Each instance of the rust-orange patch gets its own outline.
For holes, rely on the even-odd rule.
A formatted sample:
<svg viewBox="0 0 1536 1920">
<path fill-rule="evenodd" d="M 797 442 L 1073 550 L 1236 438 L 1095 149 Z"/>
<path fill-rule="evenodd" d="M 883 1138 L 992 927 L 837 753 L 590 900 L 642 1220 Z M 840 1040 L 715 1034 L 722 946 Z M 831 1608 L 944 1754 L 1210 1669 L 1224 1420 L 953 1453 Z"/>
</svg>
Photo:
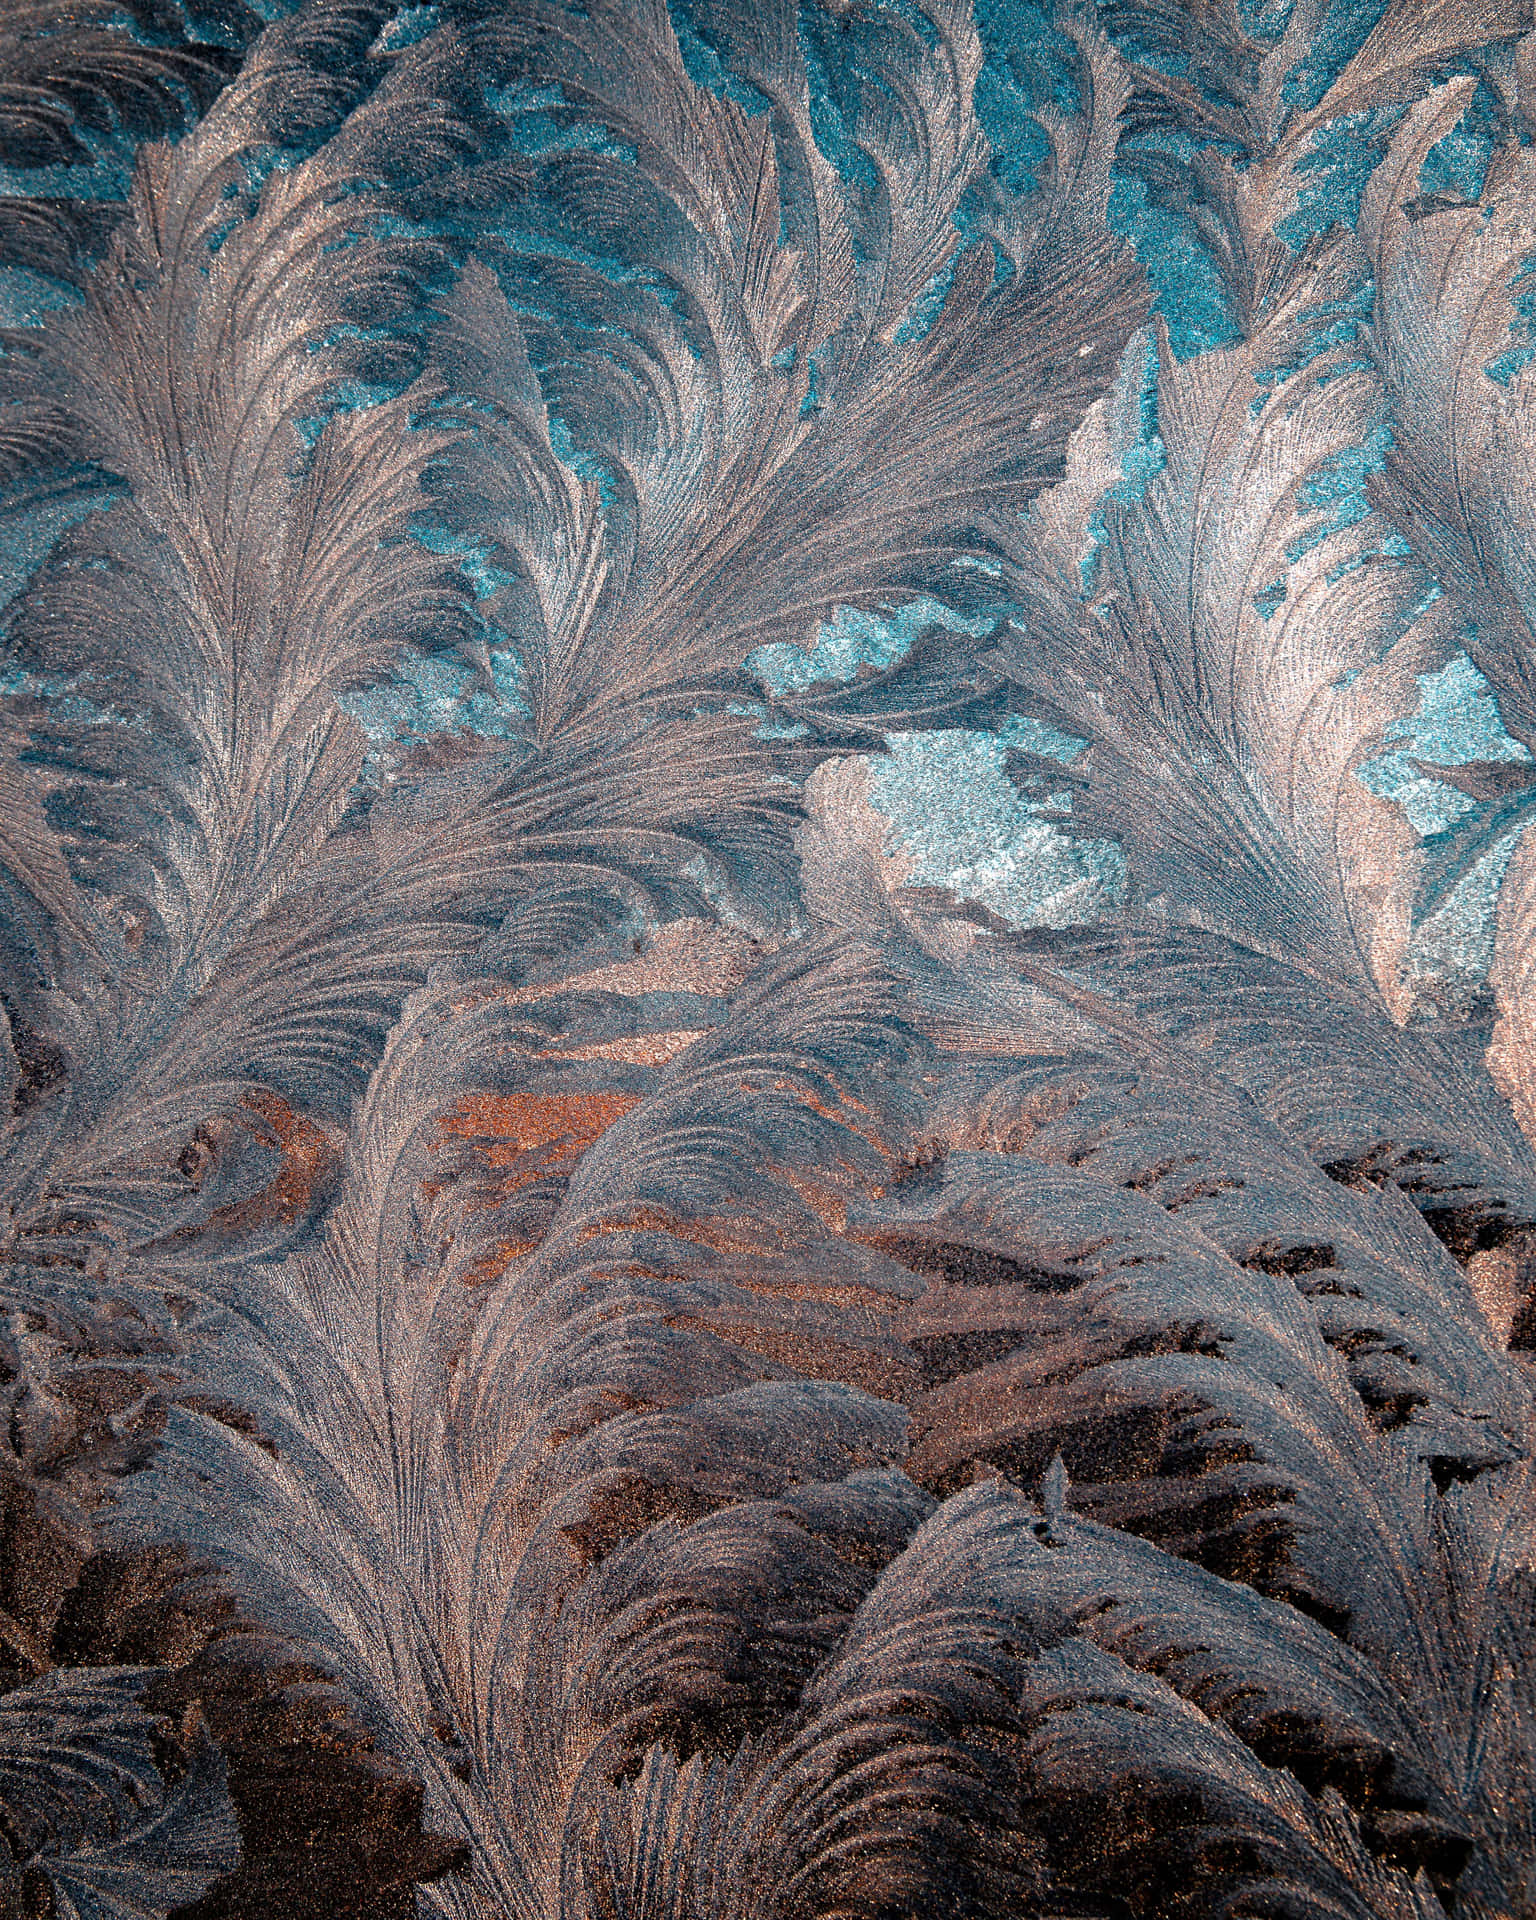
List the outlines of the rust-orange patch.
<svg viewBox="0 0 1536 1920">
<path fill-rule="evenodd" d="M 261 1196 L 269 1213 L 287 1224 L 294 1224 L 309 1207 L 316 1185 L 336 1160 L 336 1151 L 328 1137 L 275 1092 L 265 1089 L 250 1089 L 244 1095 L 244 1104 L 270 1129 L 283 1156 L 283 1168 Z"/>
<path fill-rule="evenodd" d="M 220 1115 L 199 1130 L 199 1137 L 208 1142 L 240 1125 L 264 1137 L 281 1152 L 281 1167 L 269 1185 L 245 1199 L 217 1209 L 202 1224 L 177 1230 L 173 1238 L 180 1240 L 228 1236 L 278 1224 L 290 1228 L 309 1212 L 317 1190 L 335 1169 L 340 1159 L 338 1147 L 325 1133 L 271 1089 L 252 1088 L 242 1096 L 243 1113 Z"/>
<path fill-rule="evenodd" d="M 521 1092 L 503 1096 L 486 1093 L 464 1096 L 440 1123 L 443 1133 L 479 1142 L 492 1167 L 511 1168 L 529 1156 L 535 1157 L 509 1185 L 514 1189 L 563 1163 L 572 1162 L 605 1131 L 640 1101 L 639 1093 L 609 1092 L 543 1095 Z"/>
<path fill-rule="evenodd" d="M 460 1285 L 470 1290 L 489 1284 L 500 1278 L 512 1261 L 522 1257 L 534 1250 L 539 1242 L 530 1238 L 499 1240 L 491 1253 L 464 1270 L 460 1277 Z"/>
</svg>

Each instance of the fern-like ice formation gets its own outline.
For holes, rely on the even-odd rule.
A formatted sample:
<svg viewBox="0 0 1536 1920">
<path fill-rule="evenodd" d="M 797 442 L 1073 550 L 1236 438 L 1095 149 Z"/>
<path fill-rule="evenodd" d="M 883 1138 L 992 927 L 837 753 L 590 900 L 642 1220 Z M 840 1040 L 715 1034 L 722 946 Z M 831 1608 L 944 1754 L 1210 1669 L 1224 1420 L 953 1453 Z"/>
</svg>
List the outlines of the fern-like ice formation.
<svg viewBox="0 0 1536 1920">
<path fill-rule="evenodd" d="M 1507 1920 L 1536 1908 L 1536 170 L 1536 32 L 1527 0 L 727 0 L 24 1 L 0 19 L 0 854 L 6 1432 L 0 1450 L 0 1911 L 21 1916 L 463 1916 L 465 1920 L 898 1920 L 918 1915 Z"/>
</svg>

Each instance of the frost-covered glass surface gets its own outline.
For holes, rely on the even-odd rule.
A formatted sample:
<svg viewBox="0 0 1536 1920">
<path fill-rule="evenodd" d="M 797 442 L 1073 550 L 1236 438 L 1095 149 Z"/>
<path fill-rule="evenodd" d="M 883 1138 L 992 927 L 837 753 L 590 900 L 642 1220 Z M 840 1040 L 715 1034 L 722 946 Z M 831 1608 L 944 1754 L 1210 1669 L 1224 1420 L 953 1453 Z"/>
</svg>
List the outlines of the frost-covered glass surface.
<svg viewBox="0 0 1536 1920">
<path fill-rule="evenodd" d="M 1536 1300 L 1536 42 L 1525 0 L 15 0 L 0 12 L 0 1396 L 0 1909 L 25 1915 L 512 1920 L 1516 1919 L 1536 1911 L 1531 1453 Z"/>
</svg>

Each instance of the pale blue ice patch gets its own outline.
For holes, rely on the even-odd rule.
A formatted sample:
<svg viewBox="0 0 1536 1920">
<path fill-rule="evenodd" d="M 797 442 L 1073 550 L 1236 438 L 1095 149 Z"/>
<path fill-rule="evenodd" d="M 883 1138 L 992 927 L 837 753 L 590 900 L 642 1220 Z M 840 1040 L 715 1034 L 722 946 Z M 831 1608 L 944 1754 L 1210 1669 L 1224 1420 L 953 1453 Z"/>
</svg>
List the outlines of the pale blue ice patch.
<svg viewBox="0 0 1536 1920">
<path fill-rule="evenodd" d="M 1379 108 L 1339 116 L 1320 126 L 1295 170 L 1302 180 L 1295 210 L 1275 226 L 1276 236 L 1295 252 L 1300 252 L 1311 238 L 1339 225 L 1354 226 L 1366 184 L 1380 162 L 1401 109 Z"/>
<path fill-rule="evenodd" d="M 1151 330 L 1143 327 L 1129 339 L 1109 399 L 1107 419 L 1112 435 L 1111 451 L 1119 462 L 1121 478 L 1108 487 L 1103 500 L 1132 506 L 1142 501 L 1148 485 L 1166 465 L 1166 448 L 1160 434 L 1158 403 L 1159 355 Z M 1099 578 L 1102 552 L 1110 536 L 1105 504 L 1087 516 L 1085 548 L 1078 562 L 1081 593 L 1086 598 L 1095 591 Z M 1128 431 L 1133 397 L 1135 429 Z"/>
<path fill-rule="evenodd" d="M 1361 765 L 1357 776 L 1369 791 L 1402 805 L 1416 831 L 1425 836 L 1440 833 L 1473 809 L 1477 803 L 1454 787 L 1435 779 L 1414 762 L 1447 767 L 1483 761 L 1529 762 L 1529 751 L 1505 732 L 1495 697 L 1464 651 L 1435 673 L 1418 676 L 1420 700 L 1414 713 L 1388 725 L 1385 738 L 1401 743 Z"/>
<path fill-rule="evenodd" d="M 823 347 L 813 350 L 807 358 L 807 388 L 798 410 L 799 418 L 806 418 L 822 410 L 824 401 L 820 388 L 824 360 L 832 343 L 823 343 Z"/>
<path fill-rule="evenodd" d="M 600 505 L 605 513 L 612 511 L 617 498 L 613 474 L 608 464 L 575 443 L 566 422 L 556 414 L 547 415 L 547 434 L 552 449 L 565 466 L 582 478 L 596 483 L 599 490 Z"/>
<path fill-rule="evenodd" d="M 978 86 L 977 112 L 995 154 L 1012 141 L 1025 142 L 1037 136 L 1020 124 L 1025 113 L 1035 114 L 1047 105 L 1066 115 L 1080 113 L 1084 104 L 1076 73 L 1077 55 L 1071 39 L 1061 30 L 1059 10 L 1038 0 L 975 0 L 974 18 L 985 56 L 984 70 L 999 85 L 1000 103 Z"/>
<path fill-rule="evenodd" d="M 71 527 L 95 511 L 105 511 L 123 497 L 126 487 L 103 476 L 76 490 L 37 502 L 25 510 L 0 516 L 0 630 L 5 626 L 6 610 L 38 573 L 61 536 Z"/>
<path fill-rule="evenodd" d="M 786 722 L 774 720 L 764 702 L 752 700 L 730 700 L 725 703 L 724 711 L 734 715 L 757 718 L 760 723 L 753 731 L 753 737 L 762 741 L 791 740 L 807 736 L 811 729 L 804 722 Z M 695 717 L 703 717 L 710 709 L 695 708 Z"/>
<path fill-rule="evenodd" d="M 1385 10 L 1386 0 L 1331 0 L 1305 56 L 1286 76 L 1281 97 L 1286 104 L 1309 110 L 1321 102 L 1331 84 L 1360 46 Z"/>
<path fill-rule="evenodd" d="M 702 36 L 687 6 L 679 0 L 674 0 L 669 9 L 671 22 L 687 72 L 694 85 L 731 101 L 750 114 L 761 114 L 771 110 L 772 104 L 761 91 L 728 70 L 715 49 Z M 700 25 L 708 26 L 708 8 L 700 8 Z"/>
<path fill-rule="evenodd" d="M 1418 710 L 1409 720 L 1395 724 L 1405 731 L 1411 728 L 1415 748 L 1421 758 L 1445 765 L 1463 765 L 1483 761 L 1530 762 L 1530 752 L 1505 731 L 1495 696 L 1465 651 L 1455 656 L 1439 672 L 1418 676 L 1421 695 Z"/>
<path fill-rule="evenodd" d="M 1476 803 L 1457 789 L 1426 774 L 1413 765 L 1407 752 L 1398 749 L 1362 764 L 1356 776 L 1368 790 L 1401 806 L 1418 834 L 1427 837 L 1447 830 L 1455 821 L 1473 810 Z"/>
<path fill-rule="evenodd" d="M 891 821 L 887 845 L 909 861 L 909 884 L 944 888 L 986 907 L 1013 927 L 1062 927 L 1089 922 L 1121 903 L 1126 871 L 1121 850 L 1111 842 L 1073 838 L 1040 814 L 1039 804 L 1021 795 L 1007 775 L 1005 757 L 1009 745 L 1031 745 L 1065 759 L 1083 744 L 1038 723 L 1014 721 L 1001 733 L 953 729 L 888 734 L 888 754 L 871 758 L 871 803 Z M 1066 796 L 1051 795 L 1058 806 Z"/>
<path fill-rule="evenodd" d="M 1281 38 L 1291 10 L 1291 0 L 1239 0 L 1239 14 L 1251 37 L 1268 46 Z"/>
<path fill-rule="evenodd" d="M 1422 165 L 1417 183 L 1421 196 L 1446 196 L 1466 202 L 1476 201 L 1481 195 L 1487 168 L 1499 135 L 1500 111 L 1496 96 L 1485 80 L 1480 80 L 1467 110 L 1455 127 L 1431 148 Z"/>
<path fill-rule="evenodd" d="M 467 537 L 429 523 L 413 528 L 413 537 L 419 545 L 437 554 L 458 559 L 461 571 L 470 583 L 477 601 L 492 597 L 502 586 L 511 582 L 515 576 L 490 564 L 491 549 Z"/>
<path fill-rule="evenodd" d="M 0 195 L 9 198 L 48 198 L 121 201 L 127 197 L 132 171 L 132 148 L 127 142 L 113 143 L 76 124 L 70 130 L 94 154 L 90 162 L 62 163 L 30 168 L 0 165 Z"/>
<path fill-rule="evenodd" d="M 452 655 L 435 656 L 407 648 L 394 677 L 385 684 L 341 695 L 337 703 L 361 724 L 372 746 L 410 744 L 437 736 L 468 731 L 487 738 L 517 738 L 528 713 L 520 661 L 511 649 L 493 649 L 489 654 L 492 685 L 487 689 L 483 676 L 462 659 Z"/>
<path fill-rule="evenodd" d="M 1530 344 L 1536 337 L 1536 253 L 1526 256 L 1507 285 L 1512 298 L 1512 316 L 1509 329 L 1510 337 L 1520 343 L 1512 346 L 1484 366 L 1485 375 L 1507 389 L 1514 377 L 1536 358 L 1536 345 Z"/>
<path fill-rule="evenodd" d="M 1426 838 L 1446 832 L 1456 821 L 1475 811 L 1478 802 L 1446 782 L 1436 780 L 1428 769 L 1491 762 L 1530 764 L 1532 754 L 1505 731 L 1494 694 L 1464 651 L 1435 672 L 1418 676 L 1419 700 L 1414 712 L 1387 727 L 1387 738 L 1397 743 L 1361 767 L 1357 776 L 1369 790 L 1401 805 L 1418 834 Z M 1427 986 L 1434 982 L 1474 984 L 1484 979 L 1493 959 L 1498 892 L 1524 825 L 1523 821 L 1501 836 L 1465 871 L 1435 909 L 1412 930 L 1404 971 L 1405 981 Z"/>
<path fill-rule="evenodd" d="M 1270 390 L 1305 369 L 1334 348 L 1358 343 L 1362 327 L 1368 327 L 1374 310 L 1375 282 L 1365 274 L 1347 295 L 1318 303 L 1303 310 L 1298 318 L 1309 330 L 1290 359 L 1256 370 L 1254 380 L 1260 391 L 1249 409 L 1256 417 L 1267 405 Z M 1340 363 L 1319 377 L 1320 383 L 1371 363 L 1362 350 L 1362 357 Z"/>
<path fill-rule="evenodd" d="M 1501 386 L 1509 386 L 1513 378 L 1536 358 L 1536 347 L 1525 346 L 1506 350 L 1484 366 L 1484 373 Z"/>
<path fill-rule="evenodd" d="M 319 413 L 295 418 L 295 430 L 306 449 L 313 449 L 331 419 L 344 412 L 365 411 L 396 396 L 399 390 L 397 385 L 385 383 L 365 383 L 352 378 L 347 378 L 338 382 L 324 398 Z"/>
<path fill-rule="evenodd" d="M 936 624 L 977 638 L 991 631 L 997 621 L 990 615 L 967 618 L 927 595 L 902 603 L 886 603 L 874 611 L 844 605 L 819 629 L 814 647 L 808 651 L 791 643 L 776 643 L 757 648 L 746 660 L 747 669 L 772 696 L 781 697 L 816 685 L 853 680 L 863 665 L 886 670 L 905 657 L 925 629 Z"/>
<path fill-rule="evenodd" d="M 369 50 L 371 57 L 397 54 L 426 38 L 440 23 L 439 6 L 428 4 L 403 6 L 383 27 Z"/>
<path fill-rule="evenodd" d="M 1395 440 L 1387 423 L 1378 420 L 1364 432 L 1359 442 L 1323 459 L 1295 489 L 1298 503 L 1316 515 L 1285 548 L 1285 559 L 1293 564 L 1340 532 L 1371 522 L 1327 575 L 1329 584 L 1376 560 L 1408 558 L 1411 550 L 1405 538 L 1374 516 L 1368 487 L 1372 477 L 1382 473 Z M 1315 327 L 1292 362 L 1263 370 L 1255 377 L 1262 390 L 1250 408 L 1256 415 L 1271 399 L 1267 389 L 1296 375 L 1334 347 L 1354 342 L 1361 320 L 1369 315 L 1373 284 L 1368 278 L 1349 298 L 1320 304 L 1302 316 Z M 1281 573 L 1256 589 L 1251 601 L 1263 620 L 1270 620 L 1285 604 L 1289 585 L 1288 573 Z M 1363 362 L 1353 359 L 1329 369 L 1332 378 Z"/>
<path fill-rule="evenodd" d="M 1133 505 L 1143 498 L 1147 485 L 1166 466 L 1166 449 L 1160 433 L 1159 406 L 1159 357 L 1151 329 L 1143 328 L 1128 341 L 1120 378 L 1137 380 L 1137 437 L 1120 448 L 1122 479 L 1110 487 L 1111 498 Z"/>
<path fill-rule="evenodd" d="M 47 314 L 81 304 L 83 297 L 74 287 L 51 277 L 18 266 L 0 267 L 0 326 L 11 328 L 28 328 L 40 325 Z"/>
<path fill-rule="evenodd" d="M 487 105 L 507 122 L 510 145 L 528 159 L 542 159 L 557 154 L 584 151 L 600 153 L 633 166 L 639 157 L 634 146 L 614 138 L 610 129 L 600 121 L 578 117 L 560 86 L 538 86 L 523 80 L 504 87 L 488 86 L 484 95 Z"/>
<path fill-rule="evenodd" d="M 1023 9 L 1013 9 L 1015 17 L 1002 29 L 1012 43 L 1005 54 L 996 43 L 1004 9 L 995 6 L 978 8 L 978 25 L 988 56 L 975 85 L 975 110 L 991 150 L 991 171 L 1011 193 L 1026 194 L 1034 187 L 1038 170 L 1051 153 L 1049 140 L 1037 116 L 1049 81 L 1040 57 L 1047 28 L 1043 16 L 1030 10 L 1034 17 L 1026 21 Z M 1064 111 L 1075 111 L 1076 101 L 1061 102 Z"/>
<path fill-rule="evenodd" d="M 1333 534 L 1365 519 L 1372 510 L 1366 489 L 1370 477 L 1384 472 L 1386 457 L 1395 443 L 1388 425 L 1379 423 L 1368 430 L 1359 445 L 1341 450 L 1322 462 L 1296 490 L 1300 503 L 1319 510 L 1319 518 L 1286 548 L 1286 558 L 1294 563 Z"/>
<path fill-rule="evenodd" d="M 0 699 L 25 698 L 47 702 L 51 714 L 66 722 L 79 725 L 128 727 L 143 731 L 146 724 L 142 717 L 102 702 L 95 696 L 100 684 L 99 677 L 88 673 L 66 675 L 14 666 L 0 670 Z"/>
<path fill-rule="evenodd" d="M 924 339 L 936 323 L 943 310 L 953 284 L 956 263 L 952 261 L 935 275 L 911 303 L 893 337 L 894 344 L 901 345 Z"/>
<path fill-rule="evenodd" d="M 1173 353 L 1181 361 L 1212 348 L 1230 345 L 1242 335 L 1219 265 L 1190 220 L 1151 199 L 1144 180 L 1122 173 L 1115 180 L 1108 206 L 1109 229 L 1130 239 L 1155 294 L 1152 310 L 1164 319 Z M 1122 143 L 1122 155 L 1133 151 L 1138 144 L 1160 152 L 1169 142 L 1167 135 Z"/>
<path fill-rule="evenodd" d="M 1412 931 L 1405 972 L 1409 981 L 1461 976 L 1474 981 L 1485 979 L 1493 961 L 1497 925 L 1496 914 L 1498 897 L 1504 875 L 1524 830 L 1524 822 L 1500 838 L 1463 876 L 1443 904 Z"/>
<path fill-rule="evenodd" d="M 844 73 L 842 23 L 829 20 L 820 8 L 802 5 L 800 12 L 800 49 L 809 85 L 809 112 L 813 135 L 820 151 L 835 169 L 855 199 L 877 193 L 879 174 L 856 138 L 856 80 Z M 857 256 L 862 238 L 856 225 L 852 236 Z"/>
<path fill-rule="evenodd" d="M 994 736 L 1003 748 L 1016 747 L 1058 761 L 1065 766 L 1079 757 L 1087 744 L 1087 739 L 1066 732 L 1032 717 L 1017 715 L 1009 717 Z"/>
</svg>

